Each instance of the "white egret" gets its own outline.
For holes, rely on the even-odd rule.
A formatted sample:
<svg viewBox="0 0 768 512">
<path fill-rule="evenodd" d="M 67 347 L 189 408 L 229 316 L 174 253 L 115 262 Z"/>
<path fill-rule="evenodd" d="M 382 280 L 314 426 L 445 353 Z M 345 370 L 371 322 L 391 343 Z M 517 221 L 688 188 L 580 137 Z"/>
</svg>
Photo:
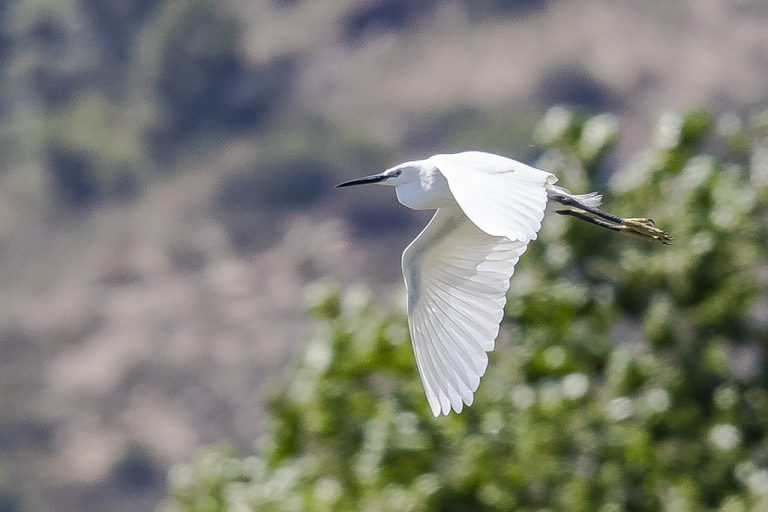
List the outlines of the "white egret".
<svg viewBox="0 0 768 512">
<path fill-rule="evenodd" d="M 548 199 L 565 206 L 556 213 L 576 217 L 615 231 L 633 232 L 667 244 L 672 239 L 648 218 L 622 218 L 600 210 L 601 195 L 595 193 L 576 195 L 556 185 L 557 178 L 552 174 L 499 155 L 474 151 L 454 154 L 441 154 L 422 160 L 403 163 L 378 174 L 343 182 L 336 187 L 378 183 L 395 187 L 397 198 L 404 205 L 415 210 L 438 209 L 430 222 L 402 254 L 402 266 L 408 297 L 408 323 L 417 366 L 431 410 L 435 416 L 461 411 L 464 404 L 470 405 L 488 362 L 487 352 L 492 351 L 498 334 L 510 280 L 516 264 L 530 241 L 536 239 Z"/>
</svg>

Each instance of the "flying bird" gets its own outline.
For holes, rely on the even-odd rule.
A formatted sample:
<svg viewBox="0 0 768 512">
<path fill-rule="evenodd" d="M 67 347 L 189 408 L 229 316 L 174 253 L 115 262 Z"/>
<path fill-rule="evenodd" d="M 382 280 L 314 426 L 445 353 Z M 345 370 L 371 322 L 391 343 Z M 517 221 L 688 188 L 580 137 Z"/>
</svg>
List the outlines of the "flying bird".
<svg viewBox="0 0 768 512">
<path fill-rule="evenodd" d="M 536 239 L 548 200 L 559 204 L 558 214 L 572 216 L 615 231 L 633 233 L 667 244 L 672 240 L 648 218 L 623 218 L 600 210 L 601 195 L 596 192 L 578 195 L 556 185 L 557 176 L 506 157 L 483 152 L 470 151 L 454 154 L 438 154 L 423 160 L 405 162 L 377 174 L 344 182 L 336 187 L 370 184 L 394 186 L 399 203 L 416 210 L 437 210 L 429 223 L 405 250 L 402 256 L 402 268 L 408 297 L 407 306 L 409 329 L 419 374 L 432 412 L 436 416 L 462 411 L 464 404 L 470 406 L 488 362 L 487 352 L 493 351 L 515 265 L 531 241 Z"/>
</svg>

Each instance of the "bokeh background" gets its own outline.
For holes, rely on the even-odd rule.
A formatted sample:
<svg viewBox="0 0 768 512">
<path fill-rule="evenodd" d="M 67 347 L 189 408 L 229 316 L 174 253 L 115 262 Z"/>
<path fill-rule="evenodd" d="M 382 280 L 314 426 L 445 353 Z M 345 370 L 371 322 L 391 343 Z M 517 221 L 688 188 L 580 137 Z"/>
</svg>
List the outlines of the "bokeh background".
<svg viewBox="0 0 768 512">
<path fill-rule="evenodd" d="M 768 190 L 768 5 L 764 0 L 610 1 L 606 0 L 0 0 L 0 512 L 187 510 L 768 510 L 768 402 L 765 357 L 768 327 L 766 221 Z M 390 189 L 332 190 L 338 181 L 382 170 L 401 161 L 464 149 L 481 149 L 509 155 L 557 173 L 576 191 L 606 190 L 607 205 L 621 215 L 652 215 L 678 239 L 670 249 L 615 235 L 607 242 L 595 228 L 550 215 L 514 280 L 505 328 L 475 406 L 460 417 L 430 420 L 405 337 L 398 255 L 430 216 L 397 206 Z"/>
</svg>

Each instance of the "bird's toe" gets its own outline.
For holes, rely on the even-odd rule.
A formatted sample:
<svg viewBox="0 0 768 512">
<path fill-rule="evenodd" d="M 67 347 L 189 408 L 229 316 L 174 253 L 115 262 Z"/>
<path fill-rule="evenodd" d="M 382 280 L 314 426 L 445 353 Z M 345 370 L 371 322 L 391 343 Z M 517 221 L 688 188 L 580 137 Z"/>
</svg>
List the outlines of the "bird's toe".
<svg viewBox="0 0 768 512">
<path fill-rule="evenodd" d="M 655 223 L 652 219 L 642 218 L 628 218 L 623 220 L 622 224 L 628 231 L 648 237 L 661 242 L 667 245 L 671 243 L 672 238 L 668 233 L 661 229 L 655 227 Z"/>
</svg>

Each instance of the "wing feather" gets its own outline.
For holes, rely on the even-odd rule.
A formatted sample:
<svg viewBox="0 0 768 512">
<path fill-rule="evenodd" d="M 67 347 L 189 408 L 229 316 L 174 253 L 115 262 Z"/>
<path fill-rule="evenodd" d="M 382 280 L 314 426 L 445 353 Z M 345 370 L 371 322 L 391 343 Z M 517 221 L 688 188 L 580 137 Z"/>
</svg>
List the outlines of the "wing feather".
<svg viewBox="0 0 768 512">
<path fill-rule="evenodd" d="M 447 414 L 452 410 L 460 412 L 465 404 L 471 405 L 476 390 L 488 364 L 487 352 L 493 350 L 504 308 L 509 282 L 517 262 L 526 249 L 529 238 L 518 240 L 488 234 L 477 226 L 458 208 L 439 209 L 428 225 L 403 253 L 403 271 L 408 292 L 409 325 L 417 366 L 433 415 Z"/>
</svg>

